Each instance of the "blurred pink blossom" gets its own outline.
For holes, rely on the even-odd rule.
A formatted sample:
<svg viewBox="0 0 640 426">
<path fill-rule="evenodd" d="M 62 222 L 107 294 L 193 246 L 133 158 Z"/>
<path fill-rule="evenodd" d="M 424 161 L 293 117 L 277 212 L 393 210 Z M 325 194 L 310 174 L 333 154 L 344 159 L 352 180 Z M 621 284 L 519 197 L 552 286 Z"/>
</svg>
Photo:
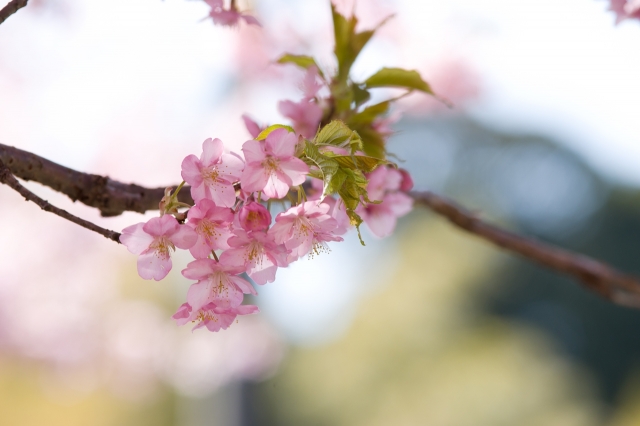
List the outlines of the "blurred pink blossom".
<svg viewBox="0 0 640 426">
<path fill-rule="evenodd" d="M 247 24 L 261 26 L 257 19 L 250 15 L 239 12 L 232 3 L 231 9 L 224 9 L 223 0 L 204 0 L 211 8 L 209 14 L 215 24 L 219 25 L 232 27 L 237 25 L 242 18 Z"/>
</svg>

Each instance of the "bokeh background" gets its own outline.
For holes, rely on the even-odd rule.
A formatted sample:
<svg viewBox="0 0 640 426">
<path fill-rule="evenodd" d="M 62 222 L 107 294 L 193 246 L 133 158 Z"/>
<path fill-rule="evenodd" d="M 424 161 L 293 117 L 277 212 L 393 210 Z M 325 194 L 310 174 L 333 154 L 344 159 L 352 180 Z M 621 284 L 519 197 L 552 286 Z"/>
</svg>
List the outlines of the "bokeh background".
<svg viewBox="0 0 640 426">
<path fill-rule="evenodd" d="M 227 331 L 215 334 L 176 327 L 170 316 L 183 301 L 189 284 L 179 273 L 188 257 L 175 256 L 172 273 L 162 283 L 142 281 L 136 274 L 135 259 L 124 248 L 39 209 L 5 187 L 0 187 L 0 425 L 424 425 L 594 425 L 623 426 L 640 424 L 640 312 L 611 305 L 562 276 L 498 250 L 420 208 L 400 221 L 394 237 L 379 241 L 365 231 L 366 248 L 351 234 L 328 254 L 279 271 L 276 282 L 259 288 L 260 315 L 242 318 Z M 640 108 L 640 58 L 634 53 L 640 36 L 640 21 L 625 21 L 616 27 L 607 1 L 589 0 L 453 0 L 448 1 L 360 0 L 355 8 L 366 28 L 395 13 L 357 61 L 353 76 L 363 79 L 383 65 L 418 69 L 436 91 L 456 104 L 451 110 L 421 95 L 410 95 L 392 113 L 402 117 L 388 146 L 414 176 L 416 187 L 447 195 L 502 226 L 603 259 L 626 271 L 640 274 L 640 139 L 636 130 Z M 249 137 L 239 116 L 246 112 L 261 123 L 278 123 L 277 100 L 301 98 L 297 85 L 301 71 L 272 63 L 283 52 L 314 54 L 326 69 L 333 68 L 330 8 L 326 0 L 258 0 L 239 4 L 253 11 L 264 27 L 220 28 L 205 19 L 208 7 L 200 0 L 34 0 L 0 26 L 0 143 L 25 149 L 72 168 L 150 186 L 177 184 L 183 157 L 198 152 L 204 138 L 219 137 L 235 151 Z M 37 184 L 27 186 L 54 204 L 116 231 L 153 216 L 130 213 L 108 219 Z"/>
</svg>

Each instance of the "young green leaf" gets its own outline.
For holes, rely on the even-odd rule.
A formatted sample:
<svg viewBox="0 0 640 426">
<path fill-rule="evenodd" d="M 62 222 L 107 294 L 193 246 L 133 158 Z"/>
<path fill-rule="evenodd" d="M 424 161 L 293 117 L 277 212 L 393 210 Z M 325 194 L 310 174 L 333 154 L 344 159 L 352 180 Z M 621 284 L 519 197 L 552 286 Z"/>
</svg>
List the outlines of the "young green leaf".
<svg viewBox="0 0 640 426">
<path fill-rule="evenodd" d="M 428 83 L 424 81 L 418 72 L 414 70 L 406 70 L 398 68 L 383 68 L 377 72 L 366 80 L 364 84 L 366 88 L 387 87 L 397 87 L 412 90 L 417 90 L 434 95 L 434 93 Z"/>
<path fill-rule="evenodd" d="M 336 162 L 342 167 L 352 169 L 359 170 L 365 173 L 369 173 L 376 169 L 379 166 L 385 164 L 391 164 L 387 161 L 382 159 L 367 156 L 357 155 L 346 156 L 338 155 L 331 155 L 328 157 Z"/>
<path fill-rule="evenodd" d="M 353 128 L 358 126 L 371 124 L 375 119 L 387 113 L 390 105 L 390 101 L 384 101 L 382 102 L 368 106 L 361 111 L 355 114 L 348 119 L 348 125 Z"/>
<path fill-rule="evenodd" d="M 295 133 L 294 129 L 290 126 L 279 124 L 275 124 L 268 127 L 261 132 L 260 133 L 260 134 L 254 139 L 259 141 L 262 140 L 266 139 L 268 135 L 272 132 L 277 129 L 283 128 L 288 130 L 291 133 Z"/>
<path fill-rule="evenodd" d="M 315 66 L 318 70 L 318 72 L 323 78 L 324 76 L 320 68 L 312 57 L 304 55 L 287 54 L 285 54 L 277 60 L 277 63 L 284 64 L 290 63 L 296 65 L 301 68 L 306 69 Z"/>
</svg>

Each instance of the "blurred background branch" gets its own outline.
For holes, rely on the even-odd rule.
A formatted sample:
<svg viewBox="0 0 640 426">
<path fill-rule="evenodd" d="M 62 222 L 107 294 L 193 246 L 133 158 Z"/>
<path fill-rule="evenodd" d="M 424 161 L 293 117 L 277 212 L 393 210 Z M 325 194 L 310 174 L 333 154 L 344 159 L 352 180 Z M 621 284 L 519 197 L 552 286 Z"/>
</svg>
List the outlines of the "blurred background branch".
<svg viewBox="0 0 640 426">
<path fill-rule="evenodd" d="M 12 0 L 4 7 L 0 11 L 0 24 L 20 9 L 26 6 L 29 0 Z"/>
</svg>

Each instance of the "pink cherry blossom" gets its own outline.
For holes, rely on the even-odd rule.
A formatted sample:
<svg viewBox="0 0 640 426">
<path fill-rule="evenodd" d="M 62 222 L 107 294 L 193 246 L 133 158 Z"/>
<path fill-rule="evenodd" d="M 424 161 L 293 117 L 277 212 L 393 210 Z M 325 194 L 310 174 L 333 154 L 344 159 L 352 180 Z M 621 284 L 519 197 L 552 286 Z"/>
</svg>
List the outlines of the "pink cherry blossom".
<svg viewBox="0 0 640 426">
<path fill-rule="evenodd" d="M 278 111 L 284 116 L 292 120 L 293 126 L 296 132 L 307 138 L 313 138 L 317 131 L 323 114 L 322 108 L 314 101 L 304 99 L 297 103 L 289 100 L 280 101 L 278 104 Z"/>
<path fill-rule="evenodd" d="M 178 325 L 183 325 L 189 322 L 199 322 L 192 330 L 205 326 L 209 331 L 216 332 L 222 329 L 227 329 L 234 321 L 238 315 L 245 315 L 259 313 L 258 307 L 254 305 L 242 305 L 235 307 L 218 307 L 214 303 L 210 303 L 198 309 L 193 309 L 188 303 L 184 303 L 172 317 Z"/>
<path fill-rule="evenodd" d="M 185 225 L 180 225 L 174 217 L 170 215 L 150 219 L 148 222 L 135 224 L 124 229 L 120 237 L 120 242 L 125 245 L 131 253 L 139 255 L 137 266 L 139 275 L 145 279 L 153 279 L 158 281 L 164 278 L 172 268 L 171 253 L 175 248 L 188 249 L 194 245 L 197 239 L 197 234 L 189 227 Z"/>
<path fill-rule="evenodd" d="M 223 0 L 204 0 L 211 7 L 210 16 L 215 24 L 232 27 L 238 24 L 241 19 L 245 21 L 248 24 L 261 26 L 257 19 L 250 15 L 241 13 L 233 7 L 227 10 L 223 9 Z"/>
<path fill-rule="evenodd" d="M 234 265 L 228 264 L 227 260 L 216 261 L 208 258 L 206 259 L 198 259 L 188 264 L 186 269 L 182 270 L 182 275 L 187 278 L 199 281 L 191 285 L 187 294 L 187 302 L 192 308 L 197 309 L 211 302 L 215 303 L 218 307 L 237 307 L 242 303 L 243 297 L 243 293 L 256 295 L 256 292 L 249 282 L 237 275 L 243 273 L 244 269 L 242 265 Z"/>
<path fill-rule="evenodd" d="M 307 69 L 301 85 L 301 89 L 303 93 L 305 100 L 310 100 L 316 96 L 323 86 L 322 82 L 320 80 L 320 76 L 318 70 L 315 66 L 312 66 Z"/>
<path fill-rule="evenodd" d="M 223 252 L 219 260 L 226 264 L 239 265 L 244 267 L 248 275 L 254 280 L 256 284 L 262 285 L 274 281 L 277 269 L 279 267 L 287 266 L 287 257 L 288 251 L 282 246 L 275 243 L 272 236 L 264 232 L 258 231 L 247 232 L 238 229 L 235 236 L 230 238 L 228 242 L 231 248 Z"/>
<path fill-rule="evenodd" d="M 324 198 L 323 203 L 327 204 L 331 207 L 328 212 L 329 215 L 336 220 L 337 225 L 336 229 L 332 231 L 333 234 L 338 235 L 345 235 L 352 226 L 349 218 L 346 212 L 346 207 L 344 203 L 341 198 L 336 199 L 332 196 L 328 196 Z"/>
<path fill-rule="evenodd" d="M 397 170 L 391 167 L 382 166 L 377 168 L 367 176 L 368 181 L 367 188 L 368 198 L 371 200 L 382 200 L 385 194 L 389 191 L 394 191 L 399 190 L 404 176 Z"/>
<path fill-rule="evenodd" d="M 203 152 L 199 160 L 195 155 L 188 155 L 182 162 L 182 179 L 191 185 L 191 194 L 196 203 L 205 198 L 212 200 L 217 206 L 231 207 L 235 204 L 236 196 L 233 183 L 239 180 L 244 165 L 242 160 L 234 154 L 223 154 L 223 143 L 218 139 L 209 138 L 203 142 Z"/>
<path fill-rule="evenodd" d="M 330 208 L 328 204 L 309 201 L 293 207 L 277 216 L 274 224 L 268 233 L 273 235 L 276 243 L 285 245 L 291 252 L 291 258 L 300 258 L 311 251 L 311 255 L 316 255 L 323 251 L 328 251 L 325 241 L 342 241 L 341 237 L 336 236 L 332 233 L 338 226 L 338 222 L 327 214 Z"/>
<path fill-rule="evenodd" d="M 269 134 L 264 142 L 254 140 L 246 141 L 242 148 L 246 161 L 246 166 L 241 177 L 243 190 L 248 192 L 263 191 L 269 198 L 281 198 L 285 197 L 291 186 L 303 184 L 310 169 L 304 162 L 295 156 L 295 149 L 298 139 L 294 133 L 289 133 L 285 128 L 275 130 Z"/>
<path fill-rule="evenodd" d="M 238 214 L 241 227 L 247 231 L 260 231 L 265 230 L 270 226 L 272 219 L 271 215 L 265 207 L 259 203 L 252 201 L 250 201 L 241 208 Z"/>
<path fill-rule="evenodd" d="M 385 195 L 380 204 L 369 204 L 365 207 L 359 207 L 357 211 L 374 235 L 381 238 L 387 237 L 392 234 L 395 228 L 398 218 L 405 215 L 411 211 L 413 204 L 413 199 L 407 195 L 401 192 L 392 192 Z"/>
<path fill-rule="evenodd" d="M 195 206 L 190 209 L 187 216 L 188 220 L 187 225 L 194 229 L 198 237 L 197 241 L 190 249 L 190 253 L 197 259 L 207 258 L 210 254 L 212 250 L 229 248 L 227 241 L 233 234 L 231 230 L 231 223 L 233 220 L 233 211 L 227 207 L 218 207 L 210 199 L 203 199 Z"/>
</svg>

